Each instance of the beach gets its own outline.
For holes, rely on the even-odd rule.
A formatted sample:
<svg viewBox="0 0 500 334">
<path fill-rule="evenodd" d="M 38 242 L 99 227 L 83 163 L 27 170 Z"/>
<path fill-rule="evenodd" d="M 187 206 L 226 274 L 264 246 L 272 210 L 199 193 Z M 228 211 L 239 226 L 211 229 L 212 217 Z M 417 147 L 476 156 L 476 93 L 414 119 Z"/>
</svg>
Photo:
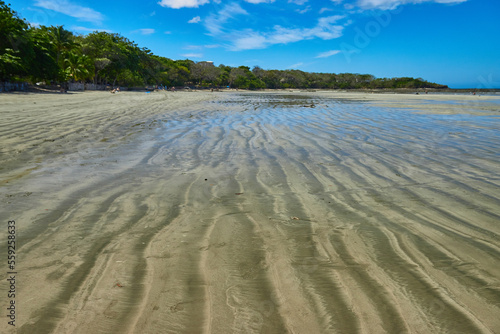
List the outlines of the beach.
<svg viewBox="0 0 500 334">
<path fill-rule="evenodd" d="M 1 133 L 0 196 L 0 240 L 5 246 L 9 238 L 8 221 L 16 221 L 16 263 L 13 271 L 8 268 L 5 247 L 0 287 L 0 305 L 5 316 L 10 302 L 15 299 L 15 328 L 4 315 L 0 325 L 1 333 L 496 333 L 500 332 L 500 97 L 435 94 L 380 94 L 294 91 L 258 92 L 89 92 L 62 94 L 0 94 Z M 9 296 L 11 270 L 16 273 L 15 298 Z"/>
</svg>

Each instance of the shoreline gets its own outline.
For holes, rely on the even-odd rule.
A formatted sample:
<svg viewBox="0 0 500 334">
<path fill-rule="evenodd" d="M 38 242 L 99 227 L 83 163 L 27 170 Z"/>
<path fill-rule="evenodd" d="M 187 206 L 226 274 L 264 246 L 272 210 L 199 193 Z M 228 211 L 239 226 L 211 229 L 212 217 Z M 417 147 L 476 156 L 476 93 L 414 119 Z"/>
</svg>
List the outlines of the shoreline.
<svg viewBox="0 0 500 334">
<path fill-rule="evenodd" d="M 451 94 L 455 93 L 460 95 L 465 94 L 475 95 L 478 94 L 489 94 L 494 96 L 500 93 L 500 88 L 447 88 L 443 89 L 431 88 L 399 88 L 395 89 L 385 88 L 357 88 L 345 89 L 301 88 L 258 89 L 254 90 L 233 88 L 217 87 L 207 87 L 187 86 L 187 90 L 183 87 L 177 87 L 178 91 L 200 91 L 205 92 L 213 89 L 219 92 L 230 92 L 235 91 L 246 92 L 299 92 L 308 93 L 319 92 L 342 93 L 356 93 L 379 94 L 424 94 L 428 95 Z M 15 91 L 0 92 L 0 94 L 19 93 L 59 94 L 61 93 L 59 86 L 36 86 L 28 83 L 28 91 Z M 139 88 L 123 88 L 122 92 L 140 92 L 153 91 L 154 89 L 150 87 Z M 69 91 L 65 93 L 91 92 L 110 92 L 112 85 L 108 90 L 81 90 Z"/>
</svg>

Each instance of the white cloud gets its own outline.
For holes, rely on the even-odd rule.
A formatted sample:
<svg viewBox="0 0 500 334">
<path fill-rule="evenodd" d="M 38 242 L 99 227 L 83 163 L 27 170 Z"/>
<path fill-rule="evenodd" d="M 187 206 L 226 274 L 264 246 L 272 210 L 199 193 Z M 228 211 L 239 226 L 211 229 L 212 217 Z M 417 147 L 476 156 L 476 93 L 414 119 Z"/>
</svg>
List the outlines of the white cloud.
<svg viewBox="0 0 500 334">
<path fill-rule="evenodd" d="M 269 44 L 285 44 L 302 40 L 308 34 L 305 30 L 297 28 L 293 29 L 289 28 L 284 28 L 280 26 L 275 26 L 275 31 L 267 35 L 267 40 Z"/>
<path fill-rule="evenodd" d="M 201 53 L 188 53 L 186 54 L 185 54 L 180 55 L 186 58 L 202 58 L 203 56 L 203 54 Z"/>
<path fill-rule="evenodd" d="M 203 49 L 203 46 L 197 45 L 186 45 L 188 46 L 184 46 L 183 49 L 188 50 L 199 50 Z"/>
<path fill-rule="evenodd" d="M 305 31 L 313 37 L 317 37 L 326 40 L 337 38 L 342 36 L 342 33 L 344 26 L 334 25 L 338 21 L 346 17 L 338 14 L 333 16 L 325 17 L 318 19 L 318 24 L 315 28 Z"/>
<path fill-rule="evenodd" d="M 161 6 L 175 9 L 184 8 L 196 8 L 203 5 L 208 3 L 210 1 L 208 0 L 162 0 L 157 3 Z"/>
<path fill-rule="evenodd" d="M 266 3 L 271 3 L 275 1 L 276 0 L 243 0 L 249 3 L 255 4 Z"/>
<path fill-rule="evenodd" d="M 268 46 L 269 44 L 266 38 L 258 33 L 252 31 L 247 34 L 247 36 L 238 38 L 235 40 L 231 49 L 235 51 L 242 50 L 262 49 Z"/>
<path fill-rule="evenodd" d="M 248 12 L 243 9 L 240 5 L 236 3 L 231 4 L 227 5 L 221 10 L 217 14 L 213 14 L 204 20 L 206 29 L 208 30 L 211 35 L 217 35 L 223 33 L 223 29 L 222 25 L 237 15 L 248 15 Z"/>
<path fill-rule="evenodd" d="M 328 51 L 319 54 L 314 58 L 326 58 L 337 54 L 341 52 L 340 50 L 332 50 Z"/>
<path fill-rule="evenodd" d="M 344 16 L 335 15 L 337 16 L 332 16 L 320 18 L 317 25 L 312 28 L 286 28 L 279 26 L 275 26 L 271 32 L 256 32 L 252 30 L 246 30 L 238 32 L 235 32 L 231 35 L 233 43 L 231 50 L 235 51 L 266 48 L 266 47 L 277 44 L 286 44 L 300 41 L 308 39 L 319 38 L 324 40 L 328 40 L 341 37 L 343 32 L 344 26 L 335 24 L 338 21 L 344 18 Z"/>
<path fill-rule="evenodd" d="M 307 6 L 307 7 L 301 10 L 297 9 L 296 12 L 298 12 L 300 14 L 304 14 L 309 11 L 311 10 L 311 6 Z"/>
<path fill-rule="evenodd" d="M 76 18 L 81 21 L 91 22 L 93 23 L 100 24 L 104 19 L 104 15 L 90 8 L 81 6 L 70 2 L 66 0 L 35 0 L 35 5 L 39 7 L 54 11 Z"/>
<path fill-rule="evenodd" d="M 307 2 L 309 1 L 307 0 L 288 0 L 288 3 L 294 3 L 298 5 L 302 5 L 306 3 Z"/>
<path fill-rule="evenodd" d="M 187 45 L 182 47 L 182 49 L 187 50 L 202 50 L 206 48 L 206 49 L 210 49 L 217 48 L 221 47 L 221 45 L 215 44 L 211 45 Z"/>
<path fill-rule="evenodd" d="M 302 62 L 300 62 L 289 66 L 288 68 L 292 69 L 296 69 L 301 66 L 305 64 Z"/>
<path fill-rule="evenodd" d="M 325 12 L 329 11 L 333 11 L 333 9 L 324 7 L 320 9 L 319 14 L 323 14 Z"/>
<path fill-rule="evenodd" d="M 155 29 L 145 28 L 142 29 L 134 30 L 133 33 L 139 33 L 143 35 L 150 35 L 155 33 Z"/>
<path fill-rule="evenodd" d="M 466 2 L 468 0 L 358 0 L 358 6 L 365 9 L 384 9 L 382 10 L 394 9 L 400 5 L 409 4 L 417 4 L 427 2 L 432 2 L 445 4 L 449 4 Z"/>
<path fill-rule="evenodd" d="M 200 16 L 195 16 L 197 17 L 193 17 L 190 21 L 189 19 L 188 23 L 192 23 L 196 24 L 194 23 L 199 23 L 201 20 Z"/>
</svg>

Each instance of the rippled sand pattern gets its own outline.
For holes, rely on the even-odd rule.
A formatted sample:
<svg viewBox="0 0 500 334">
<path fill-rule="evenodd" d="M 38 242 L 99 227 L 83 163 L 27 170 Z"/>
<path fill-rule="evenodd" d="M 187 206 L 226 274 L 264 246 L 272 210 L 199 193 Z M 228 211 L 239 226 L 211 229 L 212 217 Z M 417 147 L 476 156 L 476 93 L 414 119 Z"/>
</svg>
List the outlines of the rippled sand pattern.
<svg viewBox="0 0 500 334">
<path fill-rule="evenodd" d="M 413 100 L 411 109 L 363 100 L 335 98 L 326 94 L 218 94 L 169 111 L 163 98 L 137 98 L 133 104 L 116 104 L 111 120 L 69 114 L 66 123 L 83 122 L 95 133 L 77 144 L 77 137 L 59 148 L 79 147 L 78 151 L 59 154 L 53 145 L 40 148 L 39 156 L 50 153 L 51 159 L 34 165 L 24 164 L 27 175 L 15 175 L 2 170 L 6 208 L 25 218 L 20 267 L 19 333 L 500 333 L 500 119 L 491 105 L 484 116 L 477 104 L 454 113 L 455 103 L 440 101 L 439 111 L 446 103 L 449 113 L 432 112 L 432 102 L 420 111 Z M 125 110 L 130 107 L 155 110 L 146 116 Z M 34 122 L 21 128 L 36 131 Z M 15 154 L 4 153 L 15 163 Z"/>
</svg>

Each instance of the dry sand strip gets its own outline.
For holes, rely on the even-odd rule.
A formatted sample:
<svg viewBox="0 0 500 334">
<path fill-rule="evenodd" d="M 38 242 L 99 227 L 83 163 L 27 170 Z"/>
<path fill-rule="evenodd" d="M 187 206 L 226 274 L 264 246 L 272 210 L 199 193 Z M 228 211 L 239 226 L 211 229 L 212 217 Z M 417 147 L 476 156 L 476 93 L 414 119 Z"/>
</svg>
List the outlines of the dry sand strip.
<svg viewBox="0 0 500 334">
<path fill-rule="evenodd" d="M 18 233 L 17 333 L 497 333 L 500 329 L 500 127 L 498 97 L 379 95 L 320 92 L 270 93 L 82 93 L 65 95 L 1 94 L 0 221 L 16 220 Z M 8 305 L 8 283 L 3 276 L 0 285 L 0 306 Z M 0 332 L 15 333 L 5 320 L 0 322 Z M 8 230 L 0 229 L 0 240 L 5 243 Z"/>
</svg>

